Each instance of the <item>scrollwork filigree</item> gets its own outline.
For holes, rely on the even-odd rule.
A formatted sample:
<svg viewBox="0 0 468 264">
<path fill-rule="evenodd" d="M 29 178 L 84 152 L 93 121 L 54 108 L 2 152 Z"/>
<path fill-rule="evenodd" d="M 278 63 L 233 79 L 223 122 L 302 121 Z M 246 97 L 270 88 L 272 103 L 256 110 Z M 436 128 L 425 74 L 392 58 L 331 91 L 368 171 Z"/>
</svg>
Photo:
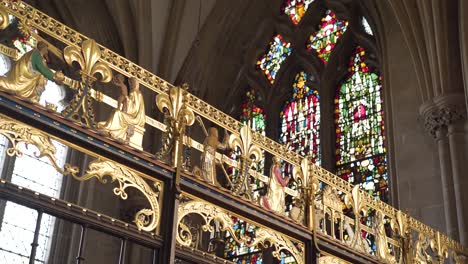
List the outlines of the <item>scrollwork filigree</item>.
<svg viewBox="0 0 468 264">
<path fill-rule="evenodd" d="M 60 173 L 64 175 L 70 175 L 75 176 L 78 172 L 78 168 L 67 164 L 62 168 L 60 166 L 55 155 L 56 153 L 56 148 L 48 135 L 41 131 L 2 116 L 0 116 L 0 134 L 4 135 L 11 143 L 11 147 L 7 148 L 7 154 L 10 156 L 16 156 L 21 157 L 23 154 L 19 147 L 19 143 L 23 143 L 33 145 L 39 150 L 35 155 L 38 158 L 46 157 L 50 161 L 52 166 Z"/>
<path fill-rule="evenodd" d="M 159 186 L 156 186 L 158 190 L 154 191 L 146 181 L 134 171 L 117 164 L 117 163 L 110 161 L 104 161 L 97 159 L 90 163 L 87 170 L 84 175 L 74 178 L 80 181 L 86 181 L 92 178 L 97 178 L 102 183 L 107 183 L 107 179 L 104 177 L 110 177 L 111 182 L 118 181 L 119 186 L 115 187 L 113 191 L 115 195 L 119 196 L 125 201 L 128 197 L 126 190 L 128 188 L 134 188 L 141 192 L 147 199 L 151 207 L 151 209 L 146 208 L 139 211 L 135 214 L 134 222 L 139 230 L 142 230 L 152 232 L 159 226 L 160 213 L 158 195 L 159 197 Z"/>
<path fill-rule="evenodd" d="M 191 246 L 193 236 L 188 226 L 183 223 L 183 219 L 190 214 L 196 214 L 202 217 L 203 221 L 202 226 L 203 231 L 213 232 L 213 225 L 215 221 L 219 223 L 220 230 L 229 232 L 232 238 L 238 243 L 246 243 L 250 247 L 260 244 L 264 246 L 270 245 L 274 247 L 273 256 L 280 260 L 281 255 L 280 252 L 285 251 L 289 252 L 295 259 L 298 264 L 304 264 L 303 254 L 304 250 L 303 244 L 296 245 L 288 238 L 276 231 L 262 227 L 256 228 L 255 240 L 249 242 L 247 237 L 239 236 L 232 226 L 234 226 L 234 222 L 230 214 L 220 208 L 202 201 L 188 201 L 180 205 L 178 209 L 178 217 L 177 221 L 178 231 L 176 239 L 179 244 L 186 246 Z"/>
</svg>

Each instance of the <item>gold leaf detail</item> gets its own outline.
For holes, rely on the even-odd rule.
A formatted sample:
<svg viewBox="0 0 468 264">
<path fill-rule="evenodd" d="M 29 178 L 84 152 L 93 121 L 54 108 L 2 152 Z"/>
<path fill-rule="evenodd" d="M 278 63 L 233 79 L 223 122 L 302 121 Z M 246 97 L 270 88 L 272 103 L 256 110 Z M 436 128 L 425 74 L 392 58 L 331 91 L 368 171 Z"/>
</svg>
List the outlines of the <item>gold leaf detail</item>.
<svg viewBox="0 0 468 264">
<path fill-rule="evenodd" d="M 134 221 L 138 229 L 150 232 L 154 231 L 158 227 L 160 215 L 158 195 L 138 173 L 111 161 L 102 161 L 98 159 L 93 161 L 89 164 L 88 169 L 84 175 L 80 177 L 76 177 L 74 178 L 80 181 L 85 181 L 95 177 L 102 183 L 107 183 L 106 176 L 110 177 L 111 182 L 118 181 L 119 186 L 114 188 L 114 194 L 121 197 L 124 201 L 129 197 L 125 190 L 130 187 L 134 188 L 141 192 L 147 199 L 151 207 L 151 209 L 144 208 L 136 213 Z"/>
<path fill-rule="evenodd" d="M 101 75 L 101 81 L 107 83 L 112 79 L 112 72 L 110 68 L 104 63 L 99 61 L 101 57 L 101 51 L 99 47 L 94 40 L 90 39 L 83 41 L 81 49 L 73 46 L 67 46 L 64 50 L 64 59 L 70 66 L 73 62 L 77 62 L 80 66 L 82 70 L 80 71 L 87 77 L 95 78 L 93 76 L 97 74 Z"/>
</svg>

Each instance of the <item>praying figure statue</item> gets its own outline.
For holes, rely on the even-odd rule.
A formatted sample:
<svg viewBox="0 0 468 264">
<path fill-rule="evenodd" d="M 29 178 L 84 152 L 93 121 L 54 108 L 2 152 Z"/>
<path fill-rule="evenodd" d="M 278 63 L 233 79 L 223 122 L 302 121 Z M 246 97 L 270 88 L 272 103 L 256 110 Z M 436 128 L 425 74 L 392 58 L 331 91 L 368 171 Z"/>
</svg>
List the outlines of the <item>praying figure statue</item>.
<svg viewBox="0 0 468 264">
<path fill-rule="evenodd" d="M 290 179 L 289 177 L 283 178 L 282 176 L 280 159 L 277 157 L 273 157 L 273 163 L 270 169 L 270 177 L 268 186 L 268 190 L 266 195 L 262 197 L 260 201 L 262 206 L 269 210 L 281 215 L 284 215 L 286 207 L 285 204 L 285 193 L 284 189 L 287 185 Z"/>
<path fill-rule="evenodd" d="M 214 127 L 210 127 L 207 132 L 205 132 L 207 136 L 204 142 L 204 150 L 201 156 L 201 169 L 204 180 L 215 186 L 220 186 L 217 180 L 216 169 L 216 165 L 217 161 L 215 156 L 217 149 L 224 150 L 227 148 L 226 142 L 220 143 L 218 137 L 218 129 Z M 228 137 L 225 134 L 224 141 L 226 141 Z"/>
<path fill-rule="evenodd" d="M 62 72 L 58 71 L 54 73 L 47 66 L 45 62 L 48 61 L 48 47 L 46 43 L 40 41 L 34 49 L 24 54 L 15 64 L 11 70 L 6 76 L 0 76 L 0 90 L 7 92 L 26 99 L 37 104 L 48 80 L 52 80 L 59 84 L 62 84 L 65 78 Z"/>
<path fill-rule="evenodd" d="M 128 143 L 132 144 L 131 139 L 134 134 L 142 130 L 144 131 L 144 126 L 146 122 L 145 108 L 144 103 L 143 96 L 139 88 L 139 82 L 134 78 L 130 78 L 129 83 L 131 88 L 128 96 L 125 100 L 119 101 L 123 105 L 113 111 L 113 112 L 109 119 L 98 123 L 98 129 L 108 134 L 112 138 L 123 143 Z M 114 84 L 122 90 L 126 89 L 123 78 L 117 76 L 113 79 Z M 135 142 L 136 146 L 141 148 L 141 139 L 140 142 Z M 142 134 L 137 137 L 142 139 Z"/>
</svg>

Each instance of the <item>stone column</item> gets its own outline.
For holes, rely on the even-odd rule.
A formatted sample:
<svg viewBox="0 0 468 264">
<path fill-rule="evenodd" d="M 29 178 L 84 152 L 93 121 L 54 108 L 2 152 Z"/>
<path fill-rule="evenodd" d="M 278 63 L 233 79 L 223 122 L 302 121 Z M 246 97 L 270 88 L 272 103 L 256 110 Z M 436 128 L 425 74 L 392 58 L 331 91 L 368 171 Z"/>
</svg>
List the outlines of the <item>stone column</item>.
<svg viewBox="0 0 468 264">
<path fill-rule="evenodd" d="M 468 133 L 465 128 L 466 120 L 466 112 L 462 94 L 455 94 L 453 95 L 436 97 L 431 101 L 421 106 L 420 113 L 424 118 L 426 130 L 435 138 L 437 142 L 440 164 L 446 226 L 446 232 L 453 238 L 460 241 L 465 244 L 468 243 L 468 178 L 463 176 L 463 172 L 468 171 Z"/>
</svg>

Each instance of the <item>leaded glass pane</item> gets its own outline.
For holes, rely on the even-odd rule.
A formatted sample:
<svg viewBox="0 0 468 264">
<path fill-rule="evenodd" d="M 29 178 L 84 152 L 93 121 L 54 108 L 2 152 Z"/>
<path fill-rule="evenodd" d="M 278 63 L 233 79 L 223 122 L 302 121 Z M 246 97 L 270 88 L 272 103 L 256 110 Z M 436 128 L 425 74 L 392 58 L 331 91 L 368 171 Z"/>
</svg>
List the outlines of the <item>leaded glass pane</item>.
<svg viewBox="0 0 468 264">
<path fill-rule="evenodd" d="M 284 3 L 283 8 L 282 8 L 284 13 L 289 16 L 292 22 L 296 25 L 298 25 L 304 16 L 310 4 L 314 2 L 316 0 L 286 0 Z"/>
<path fill-rule="evenodd" d="M 288 145 L 293 150 L 304 156 L 311 157 L 314 162 L 320 165 L 320 140 L 319 136 L 320 124 L 320 98 L 317 90 L 309 87 L 306 83 L 308 79 L 308 74 L 301 70 L 295 77 L 293 85 L 293 93 L 291 98 L 285 105 L 280 113 L 281 120 L 280 123 L 280 142 Z M 286 175 L 290 175 L 289 169 L 286 169 Z"/>
<path fill-rule="evenodd" d="M 269 44 L 269 48 L 266 54 L 260 57 L 260 58 L 257 62 L 258 69 L 262 70 L 265 75 L 271 84 L 275 83 L 276 76 L 282 64 L 291 53 L 292 52 L 291 43 L 284 41 L 282 36 L 278 33 Z"/>
<path fill-rule="evenodd" d="M 335 99 L 336 155 L 337 174 L 353 184 L 358 184 L 369 193 L 385 201 L 388 201 L 388 179 L 385 140 L 382 100 L 382 90 L 381 79 L 379 75 L 371 71 L 364 61 L 365 51 L 360 46 L 355 52 L 349 64 L 347 77 L 339 88 Z"/>
<path fill-rule="evenodd" d="M 327 63 L 330 55 L 336 44 L 338 40 L 345 32 L 349 23 L 345 20 L 339 20 L 333 11 L 329 10 L 326 13 L 325 17 L 322 18 L 318 31 L 310 35 L 309 40 L 307 44 L 307 49 L 316 51 L 320 59 L 325 63 Z"/>
</svg>

